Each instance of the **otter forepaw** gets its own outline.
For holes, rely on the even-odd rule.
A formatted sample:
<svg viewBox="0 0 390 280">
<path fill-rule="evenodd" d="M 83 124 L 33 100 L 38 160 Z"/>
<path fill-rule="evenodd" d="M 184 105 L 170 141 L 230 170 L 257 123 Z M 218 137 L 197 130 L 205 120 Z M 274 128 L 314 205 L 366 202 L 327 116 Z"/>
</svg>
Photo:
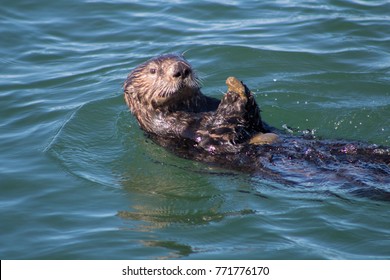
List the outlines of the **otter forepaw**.
<svg viewBox="0 0 390 280">
<path fill-rule="evenodd" d="M 236 78 L 234 77 L 228 77 L 226 81 L 226 83 L 228 87 L 228 92 L 233 92 L 237 94 L 243 99 L 247 99 L 245 87 L 243 83 Z"/>
<path fill-rule="evenodd" d="M 255 135 L 249 140 L 249 144 L 256 145 L 260 145 L 271 144 L 275 143 L 279 141 L 279 137 L 277 134 L 273 133 L 259 133 Z"/>
</svg>

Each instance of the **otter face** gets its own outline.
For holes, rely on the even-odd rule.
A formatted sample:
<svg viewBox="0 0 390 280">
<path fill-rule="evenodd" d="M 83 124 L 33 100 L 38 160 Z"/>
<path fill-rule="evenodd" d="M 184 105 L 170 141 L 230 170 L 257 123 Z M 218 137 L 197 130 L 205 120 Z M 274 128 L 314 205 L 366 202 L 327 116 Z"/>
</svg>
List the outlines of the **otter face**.
<svg viewBox="0 0 390 280">
<path fill-rule="evenodd" d="M 152 105 L 154 109 L 159 108 L 167 107 L 171 104 L 186 100 L 190 98 L 199 91 L 198 81 L 194 72 L 190 64 L 180 55 L 166 54 L 149 60 L 135 68 L 129 75 L 124 85 L 125 91 L 126 101 L 132 109 L 135 101 L 145 105 Z"/>
</svg>

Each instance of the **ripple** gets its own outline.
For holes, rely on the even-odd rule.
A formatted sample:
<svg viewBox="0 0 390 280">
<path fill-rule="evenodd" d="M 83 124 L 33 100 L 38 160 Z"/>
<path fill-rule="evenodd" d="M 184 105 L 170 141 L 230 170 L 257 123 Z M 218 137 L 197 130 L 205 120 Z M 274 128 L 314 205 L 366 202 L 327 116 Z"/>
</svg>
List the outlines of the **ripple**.
<svg viewBox="0 0 390 280">
<path fill-rule="evenodd" d="M 117 142 L 115 124 L 117 118 L 118 98 L 113 98 L 110 100 L 100 100 L 83 105 L 75 112 L 60 130 L 47 150 L 50 154 L 56 157 L 70 172 L 87 180 L 90 180 L 105 185 L 114 186 L 118 183 L 112 180 L 112 174 L 106 169 L 106 165 L 115 160 L 118 149 L 121 149 L 120 143 Z M 88 169 L 81 168 L 88 165 Z M 98 123 L 96 120 L 102 120 Z"/>
</svg>

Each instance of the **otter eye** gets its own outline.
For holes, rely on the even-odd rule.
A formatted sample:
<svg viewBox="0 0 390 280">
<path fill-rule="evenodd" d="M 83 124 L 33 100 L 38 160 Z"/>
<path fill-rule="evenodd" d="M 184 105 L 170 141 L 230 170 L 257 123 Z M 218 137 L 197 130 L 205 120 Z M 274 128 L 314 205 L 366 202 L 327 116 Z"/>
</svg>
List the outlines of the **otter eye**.
<svg viewBox="0 0 390 280">
<path fill-rule="evenodd" d="M 149 70 L 151 74 L 156 74 L 157 70 L 154 68 L 152 68 Z"/>
</svg>

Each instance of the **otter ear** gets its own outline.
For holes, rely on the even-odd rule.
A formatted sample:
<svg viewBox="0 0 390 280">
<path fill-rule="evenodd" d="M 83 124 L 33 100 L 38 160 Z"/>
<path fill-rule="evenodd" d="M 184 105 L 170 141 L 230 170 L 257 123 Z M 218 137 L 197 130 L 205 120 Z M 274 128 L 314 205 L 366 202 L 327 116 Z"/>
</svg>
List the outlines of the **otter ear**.
<svg viewBox="0 0 390 280">
<path fill-rule="evenodd" d="M 134 93 L 135 92 L 133 87 L 131 84 L 127 84 L 127 87 L 126 84 L 125 82 L 124 95 L 124 99 L 127 105 L 134 114 L 135 107 L 136 109 L 135 104 L 139 103 L 134 99 L 138 99 L 138 96 L 135 96 Z"/>
<path fill-rule="evenodd" d="M 132 83 L 132 79 L 129 77 L 128 77 L 123 84 L 123 88 L 125 93 L 127 94 L 131 94 L 134 90 Z"/>
<path fill-rule="evenodd" d="M 133 96 L 134 90 L 134 88 L 131 82 L 131 80 L 129 77 L 124 83 L 123 85 L 124 93 L 125 100 L 128 106 L 130 106 L 131 99 L 135 97 Z"/>
</svg>

